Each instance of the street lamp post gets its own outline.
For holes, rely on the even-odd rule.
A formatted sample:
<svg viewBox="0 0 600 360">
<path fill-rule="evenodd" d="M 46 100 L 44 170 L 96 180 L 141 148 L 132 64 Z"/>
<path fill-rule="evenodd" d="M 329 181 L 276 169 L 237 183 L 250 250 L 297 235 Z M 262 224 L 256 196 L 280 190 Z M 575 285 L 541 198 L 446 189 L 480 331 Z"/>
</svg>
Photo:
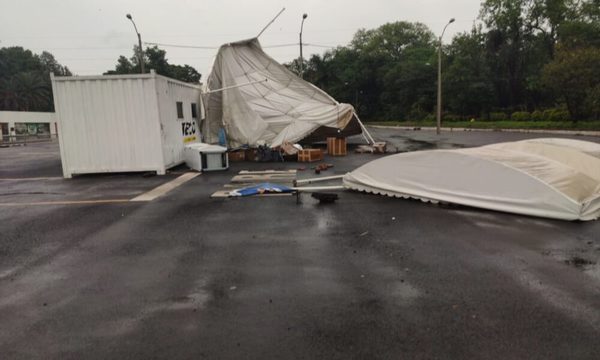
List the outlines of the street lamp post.
<svg viewBox="0 0 600 360">
<path fill-rule="evenodd" d="M 301 27 L 300 30 L 299 36 L 300 56 L 300 78 L 303 78 L 303 49 L 302 38 L 303 26 L 304 22 L 308 15 L 305 12 L 302 17 Z"/>
<path fill-rule="evenodd" d="M 139 50 L 138 56 L 141 68 L 141 74 L 145 73 L 145 69 L 142 44 L 141 37 L 141 36 L 137 29 L 136 25 L 132 18 L 131 14 L 126 14 L 126 17 L 131 21 L 133 25 L 138 38 L 138 42 Z"/>
<path fill-rule="evenodd" d="M 444 28 L 439 38 L 438 51 L 438 77 L 437 100 L 437 125 L 436 132 L 438 135 L 440 134 L 442 109 L 442 60 L 441 54 L 442 50 L 442 39 L 447 27 L 456 20 L 452 17 Z"/>
</svg>

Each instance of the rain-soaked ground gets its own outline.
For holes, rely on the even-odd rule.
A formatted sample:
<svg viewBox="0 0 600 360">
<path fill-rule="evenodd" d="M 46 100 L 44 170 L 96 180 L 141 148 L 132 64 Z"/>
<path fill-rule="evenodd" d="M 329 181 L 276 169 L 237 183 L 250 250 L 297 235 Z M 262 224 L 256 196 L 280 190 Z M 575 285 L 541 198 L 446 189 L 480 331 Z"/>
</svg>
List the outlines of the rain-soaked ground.
<svg viewBox="0 0 600 360">
<path fill-rule="evenodd" d="M 158 358 L 163 359 L 395 359 L 399 358 L 574 359 L 600 359 L 600 223 L 556 221 L 453 206 L 443 206 L 344 191 L 336 203 L 323 206 L 306 194 L 298 205 L 294 197 L 235 199 L 209 199 L 210 194 L 223 187 L 236 172 L 243 169 L 299 168 L 297 163 L 272 164 L 234 163 L 229 171 L 202 174 L 160 198 L 149 202 L 112 201 L 132 198 L 178 176 L 145 177 L 140 174 L 90 176 L 61 180 L 57 144 L 38 144 L 22 148 L 0 148 L 0 354 L 2 359 Z M 391 152 L 474 146 L 531 137 L 526 134 L 464 132 L 444 133 L 439 137 L 430 131 L 407 131 L 372 128 L 373 137 L 388 141 Z M 325 159 L 336 166 L 320 176 L 345 173 L 378 156 L 369 154 Z M 298 177 L 316 176 L 309 168 Z"/>
</svg>

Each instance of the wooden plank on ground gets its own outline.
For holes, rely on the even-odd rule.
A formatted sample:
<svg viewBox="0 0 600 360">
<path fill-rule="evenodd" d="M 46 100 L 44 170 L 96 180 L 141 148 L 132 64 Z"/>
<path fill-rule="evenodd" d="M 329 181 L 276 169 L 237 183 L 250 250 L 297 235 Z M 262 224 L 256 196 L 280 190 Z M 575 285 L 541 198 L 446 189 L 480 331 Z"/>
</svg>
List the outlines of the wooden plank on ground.
<svg viewBox="0 0 600 360">
<path fill-rule="evenodd" d="M 292 181 L 296 179 L 296 175 L 284 174 L 272 174 L 254 175 L 244 174 L 242 175 L 236 175 L 231 179 L 231 183 L 254 183 L 269 182 L 288 181 Z"/>
<path fill-rule="evenodd" d="M 243 170 L 238 173 L 240 174 L 271 174 L 275 173 L 280 174 L 296 174 L 297 170 L 293 169 L 289 170 L 271 170 L 257 171 L 253 171 Z"/>
</svg>

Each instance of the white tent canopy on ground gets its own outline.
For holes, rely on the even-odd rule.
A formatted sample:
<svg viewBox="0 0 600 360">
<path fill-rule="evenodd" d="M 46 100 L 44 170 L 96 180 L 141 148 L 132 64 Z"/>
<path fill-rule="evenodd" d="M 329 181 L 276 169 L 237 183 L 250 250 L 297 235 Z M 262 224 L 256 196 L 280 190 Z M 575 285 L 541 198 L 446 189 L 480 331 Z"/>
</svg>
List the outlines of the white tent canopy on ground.
<svg viewBox="0 0 600 360">
<path fill-rule="evenodd" d="M 221 45 L 216 57 L 212 71 L 207 81 L 207 91 L 203 98 L 206 109 L 206 119 L 202 127 L 206 142 L 213 143 L 217 142 L 220 129 L 225 129 L 229 146 L 234 147 L 245 145 L 255 146 L 262 143 L 275 147 L 287 142 L 297 142 L 308 137 L 324 140 L 326 136 L 346 136 L 360 134 L 363 127 L 351 105 L 339 103 L 325 92 L 300 78 L 263 52 L 257 38 Z"/>
<path fill-rule="evenodd" d="M 519 214 L 567 220 L 594 220 L 600 216 L 600 144 L 577 140 L 548 138 L 496 144 L 465 149 L 420 151 L 389 156 L 368 163 L 345 176 L 344 185 L 351 189 L 395 197 L 416 198 L 426 201 L 451 203 Z"/>
</svg>

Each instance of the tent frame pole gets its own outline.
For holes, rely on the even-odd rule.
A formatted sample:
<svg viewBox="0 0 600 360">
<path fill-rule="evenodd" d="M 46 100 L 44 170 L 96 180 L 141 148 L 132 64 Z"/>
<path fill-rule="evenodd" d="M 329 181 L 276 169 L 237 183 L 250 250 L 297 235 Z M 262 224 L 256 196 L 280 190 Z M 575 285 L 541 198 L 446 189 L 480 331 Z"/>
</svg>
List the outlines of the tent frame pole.
<svg viewBox="0 0 600 360">
<path fill-rule="evenodd" d="M 256 37 L 257 38 L 259 38 L 268 27 L 274 22 L 286 9 L 284 6 L 277 15 L 264 27 Z"/>
<path fill-rule="evenodd" d="M 370 144 L 374 144 L 375 142 L 373 138 L 360 119 L 356 113 L 355 111 L 353 114 L 356 118 L 363 132 L 363 136 L 369 145 Z"/>
<path fill-rule="evenodd" d="M 297 180 L 295 181 L 295 185 L 308 184 L 317 182 L 333 180 L 341 179 L 346 175 L 334 175 L 336 176 L 321 177 L 305 179 Z"/>
</svg>

